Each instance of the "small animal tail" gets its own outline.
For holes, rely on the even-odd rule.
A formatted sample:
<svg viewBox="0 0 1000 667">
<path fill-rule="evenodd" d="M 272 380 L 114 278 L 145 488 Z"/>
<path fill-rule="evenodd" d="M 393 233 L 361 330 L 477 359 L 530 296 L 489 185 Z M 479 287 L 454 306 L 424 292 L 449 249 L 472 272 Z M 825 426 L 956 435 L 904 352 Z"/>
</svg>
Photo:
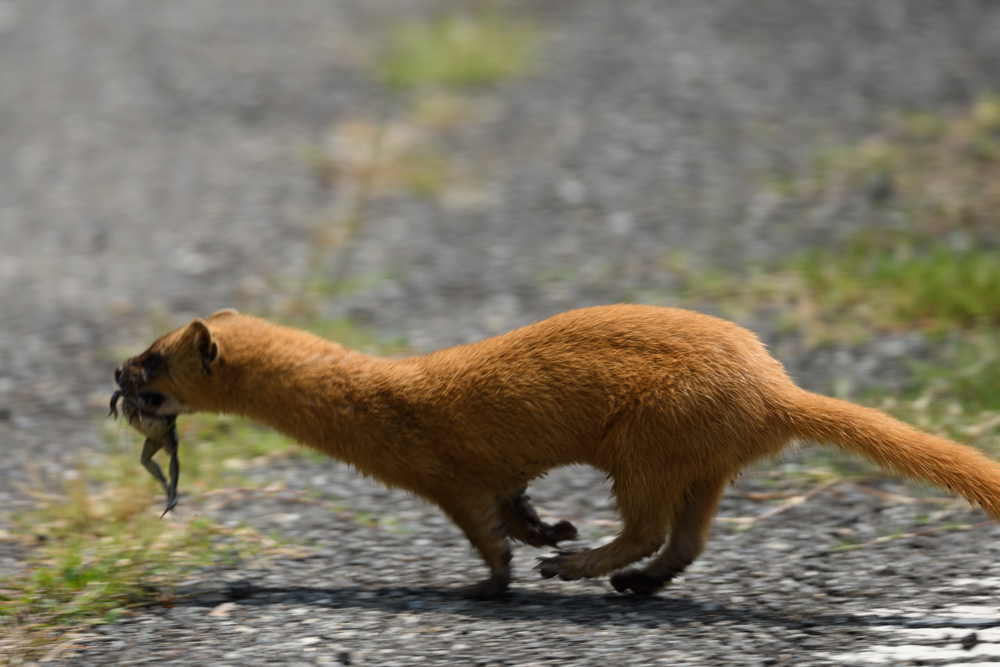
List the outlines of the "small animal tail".
<svg viewBox="0 0 1000 667">
<path fill-rule="evenodd" d="M 962 496 L 971 503 L 978 505 L 994 519 L 1000 521 L 1000 464 L 974 448 L 922 432 L 880 411 L 836 399 L 801 391 L 787 415 L 793 437 L 833 446 L 858 455 L 910 479 L 931 482 Z"/>
</svg>

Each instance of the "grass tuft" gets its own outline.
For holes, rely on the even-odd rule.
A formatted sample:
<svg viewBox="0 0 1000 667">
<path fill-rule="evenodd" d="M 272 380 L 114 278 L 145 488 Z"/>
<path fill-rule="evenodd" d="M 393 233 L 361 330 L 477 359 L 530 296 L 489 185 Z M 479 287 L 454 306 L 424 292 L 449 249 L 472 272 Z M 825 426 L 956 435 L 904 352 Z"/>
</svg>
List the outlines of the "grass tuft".
<svg viewBox="0 0 1000 667">
<path fill-rule="evenodd" d="M 946 406 L 945 416 L 958 412 L 976 414 L 982 413 L 982 420 L 995 426 L 1000 425 L 1000 334 L 995 327 L 985 327 L 974 331 L 957 334 L 944 341 L 942 358 L 931 362 L 916 360 L 910 363 L 914 374 L 914 385 L 920 388 L 920 398 L 931 410 Z"/>
<path fill-rule="evenodd" d="M 454 176 L 449 161 L 443 152 L 435 146 L 427 126 L 414 122 L 375 122 L 368 120 L 348 120 L 331 127 L 323 146 L 309 146 L 302 155 L 320 181 L 332 187 L 353 188 L 370 196 L 401 190 L 427 198 L 433 198 L 440 194 Z"/>
<path fill-rule="evenodd" d="M 817 307 L 830 317 L 853 316 L 876 328 L 920 328 L 937 332 L 1000 323 L 1000 253 L 994 248 L 976 247 L 962 250 L 936 243 L 924 248 L 899 235 L 887 242 L 873 242 L 860 237 L 843 252 L 833 253 L 826 250 L 812 250 L 792 260 L 789 269 L 797 278 L 796 288 L 811 296 Z"/>
<path fill-rule="evenodd" d="M 107 456 L 93 469 L 80 465 L 76 475 L 54 490 L 34 491 L 39 504 L 32 510 L 13 517 L 17 538 L 30 553 L 25 570 L 0 579 L 0 636 L 6 637 L 2 652 L 19 660 L 36 659 L 76 627 L 112 622 L 137 606 L 158 603 L 168 604 L 173 595 L 171 583 L 204 568 L 230 563 L 245 555 L 259 551 L 259 541 L 203 517 L 184 522 L 169 518 L 160 521 L 158 508 L 163 496 L 157 484 L 136 471 L 137 458 L 120 453 Z"/>
<path fill-rule="evenodd" d="M 818 157 L 813 172 L 798 184 L 795 195 L 805 199 L 820 199 L 851 193 L 864 195 L 877 206 L 888 227 L 907 234 L 917 240 L 972 245 L 978 242 L 995 246 L 999 242 L 996 215 L 1000 202 L 1000 95 L 985 95 L 963 111 L 945 115 L 922 113 L 900 115 L 889 122 L 885 130 L 853 146 L 830 151 Z"/>
<path fill-rule="evenodd" d="M 727 272 L 693 272 L 676 260 L 672 263 L 692 299 L 709 299 L 750 313 L 768 307 L 793 316 L 784 318 L 783 327 L 802 331 L 813 343 L 835 339 L 857 342 L 880 330 L 920 329 L 936 333 L 1000 325 L 1000 230 L 996 213 L 1000 208 L 1000 96 L 985 96 L 963 111 L 945 115 L 923 113 L 902 115 L 892 120 L 885 130 L 857 144 L 825 152 L 807 177 L 781 185 L 785 196 L 805 206 L 828 204 L 832 198 L 865 200 L 872 223 L 843 246 L 819 248 L 752 269 L 747 276 L 733 276 Z"/>
<path fill-rule="evenodd" d="M 484 87 L 523 73 L 530 67 L 534 55 L 537 29 L 528 21 L 488 10 L 471 13 L 448 14 L 429 21 L 418 21 L 401 24 L 391 31 L 386 49 L 376 61 L 375 68 L 378 79 L 390 87 L 400 89 L 436 87 L 445 88 Z"/>
</svg>

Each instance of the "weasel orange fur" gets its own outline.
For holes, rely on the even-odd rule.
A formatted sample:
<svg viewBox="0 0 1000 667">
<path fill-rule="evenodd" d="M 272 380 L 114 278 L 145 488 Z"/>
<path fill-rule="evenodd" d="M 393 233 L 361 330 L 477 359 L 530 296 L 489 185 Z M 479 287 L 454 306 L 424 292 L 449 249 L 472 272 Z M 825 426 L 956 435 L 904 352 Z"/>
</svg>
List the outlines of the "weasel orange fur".
<svg viewBox="0 0 1000 667">
<path fill-rule="evenodd" d="M 438 505 L 460 526 L 490 568 L 489 578 L 471 587 L 468 594 L 485 600 L 501 594 L 510 582 L 508 538 L 539 547 L 574 538 L 577 530 L 569 522 L 542 523 L 523 494 L 528 482 L 556 466 L 587 463 L 611 477 L 623 528 L 614 541 L 592 550 L 565 552 L 540 560 L 541 575 L 569 580 L 611 573 L 615 589 L 650 595 L 679 573 L 701 553 L 724 486 L 742 469 L 802 438 L 850 451 L 907 477 L 948 487 L 1000 520 L 1000 465 L 973 448 L 921 432 L 881 412 L 799 389 L 753 334 L 731 322 L 685 310 L 620 304 L 571 311 L 481 342 L 396 360 L 368 356 L 307 333 L 228 310 L 197 320 L 157 340 L 146 352 L 125 361 L 115 374 L 120 387 L 146 414 L 173 415 L 191 412 L 235 413 L 262 422 L 391 486 L 406 489 Z M 641 570 L 622 568 L 659 551 Z"/>
</svg>

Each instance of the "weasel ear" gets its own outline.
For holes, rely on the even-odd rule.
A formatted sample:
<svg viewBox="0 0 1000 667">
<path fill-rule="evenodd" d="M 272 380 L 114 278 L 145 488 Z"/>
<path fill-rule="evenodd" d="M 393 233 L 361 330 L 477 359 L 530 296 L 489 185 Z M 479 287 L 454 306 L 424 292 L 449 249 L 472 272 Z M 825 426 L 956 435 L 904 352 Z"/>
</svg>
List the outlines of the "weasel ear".
<svg viewBox="0 0 1000 667">
<path fill-rule="evenodd" d="M 230 308 L 225 308 L 217 311 L 212 314 L 209 318 L 214 318 L 219 316 L 230 315 L 238 315 L 239 313 L 236 309 Z"/>
<path fill-rule="evenodd" d="M 211 368 L 218 359 L 220 354 L 220 347 L 217 341 L 212 334 L 207 323 L 204 319 L 199 318 L 192 321 L 189 328 L 194 341 L 196 351 L 199 356 L 206 375 L 211 375 Z"/>
</svg>

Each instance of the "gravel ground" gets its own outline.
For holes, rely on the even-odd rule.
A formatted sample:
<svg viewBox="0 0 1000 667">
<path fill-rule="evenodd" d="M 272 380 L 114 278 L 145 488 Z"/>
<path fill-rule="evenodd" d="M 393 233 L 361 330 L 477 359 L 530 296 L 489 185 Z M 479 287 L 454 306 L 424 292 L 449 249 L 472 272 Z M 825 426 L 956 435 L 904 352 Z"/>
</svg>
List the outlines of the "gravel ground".
<svg viewBox="0 0 1000 667">
<path fill-rule="evenodd" d="M 572 307 L 623 300 L 670 303 L 677 285 L 663 258 L 680 252 L 697 268 L 708 263 L 733 267 L 841 238 L 862 221 L 864 202 L 833 202 L 805 216 L 788 210 L 761 185 L 770 173 L 799 170 L 820 147 L 864 134 L 893 109 L 947 109 L 997 87 L 1000 72 L 1000 8 L 992 1 L 870 0 L 612 2 L 577 0 L 513 6 L 542 25 L 542 58 L 532 74 L 474 94 L 475 118 L 435 137 L 474 179 L 432 201 L 394 191 L 374 197 L 350 250 L 349 268 L 336 251 L 320 269 L 354 276 L 357 288 L 318 304 L 325 316 L 349 315 L 423 350 L 480 338 Z M 350 184 L 323 184 L 303 155 L 348 122 L 406 119 L 406 102 L 375 85 L 361 64 L 389 22 L 447 5 L 409 0 L 173 0 L 4 0 L 0 7 L 0 508 L 9 512 L 29 502 L 19 489 L 34 471 L 55 477 L 103 449 L 99 428 L 111 389 L 110 372 L 124 351 L 140 349 L 166 327 L 225 306 L 288 313 L 324 229 L 352 200 Z M 744 526 L 720 520 L 706 555 L 667 593 L 649 601 L 612 595 L 606 582 L 541 582 L 530 571 L 535 550 L 516 553 L 516 590 L 496 605 L 461 601 L 453 591 L 481 567 L 458 533 L 436 510 L 369 484 L 338 464 L 294 458 L 255 473 L 331 502 L 308 503 L 292 492 L 259 493 L 178 512 L 177 521 L 204 510 L 309 543 L 312 553 L 267 564 L 250 562 L 185 584 L 195 595 L 169 607 L 148 609 L 70 639 L 49 656 L 61 664 L 197 663 L 518 664 L 696 663 L 701 664 L 1000 664 L 1000 570 L 992 525 L 907 536 L 854 551 L 831 551 L 839 544 L 983 520 L 982 515 L 956 506 L 898 500 L 913 492 L 885 481 L 882 496 L 844 482 L 819 491 L 794 508 Z M 918 338 L 901 336 L 857 348 L 807 350 L 763 320 L 751 322 L 804 385 L 817 389 L 899 383 L 901 359 L 926 349 Z M 553 516 L 579 519 L 586 541 L 596 544 L 612 530 L 613 513 L 598 475 L 572 467 L 538 482 L 532 496 Z M 744 479 L 724 502 L 721 517 L 753 517 L 773 506 L 747 496 L 763 483 Z M 16 570 L 24 554 L 0 540 L 0 571 Z M 361 512 L 381 517 L 376 527 L 349 519 Z"/>
</svg>

